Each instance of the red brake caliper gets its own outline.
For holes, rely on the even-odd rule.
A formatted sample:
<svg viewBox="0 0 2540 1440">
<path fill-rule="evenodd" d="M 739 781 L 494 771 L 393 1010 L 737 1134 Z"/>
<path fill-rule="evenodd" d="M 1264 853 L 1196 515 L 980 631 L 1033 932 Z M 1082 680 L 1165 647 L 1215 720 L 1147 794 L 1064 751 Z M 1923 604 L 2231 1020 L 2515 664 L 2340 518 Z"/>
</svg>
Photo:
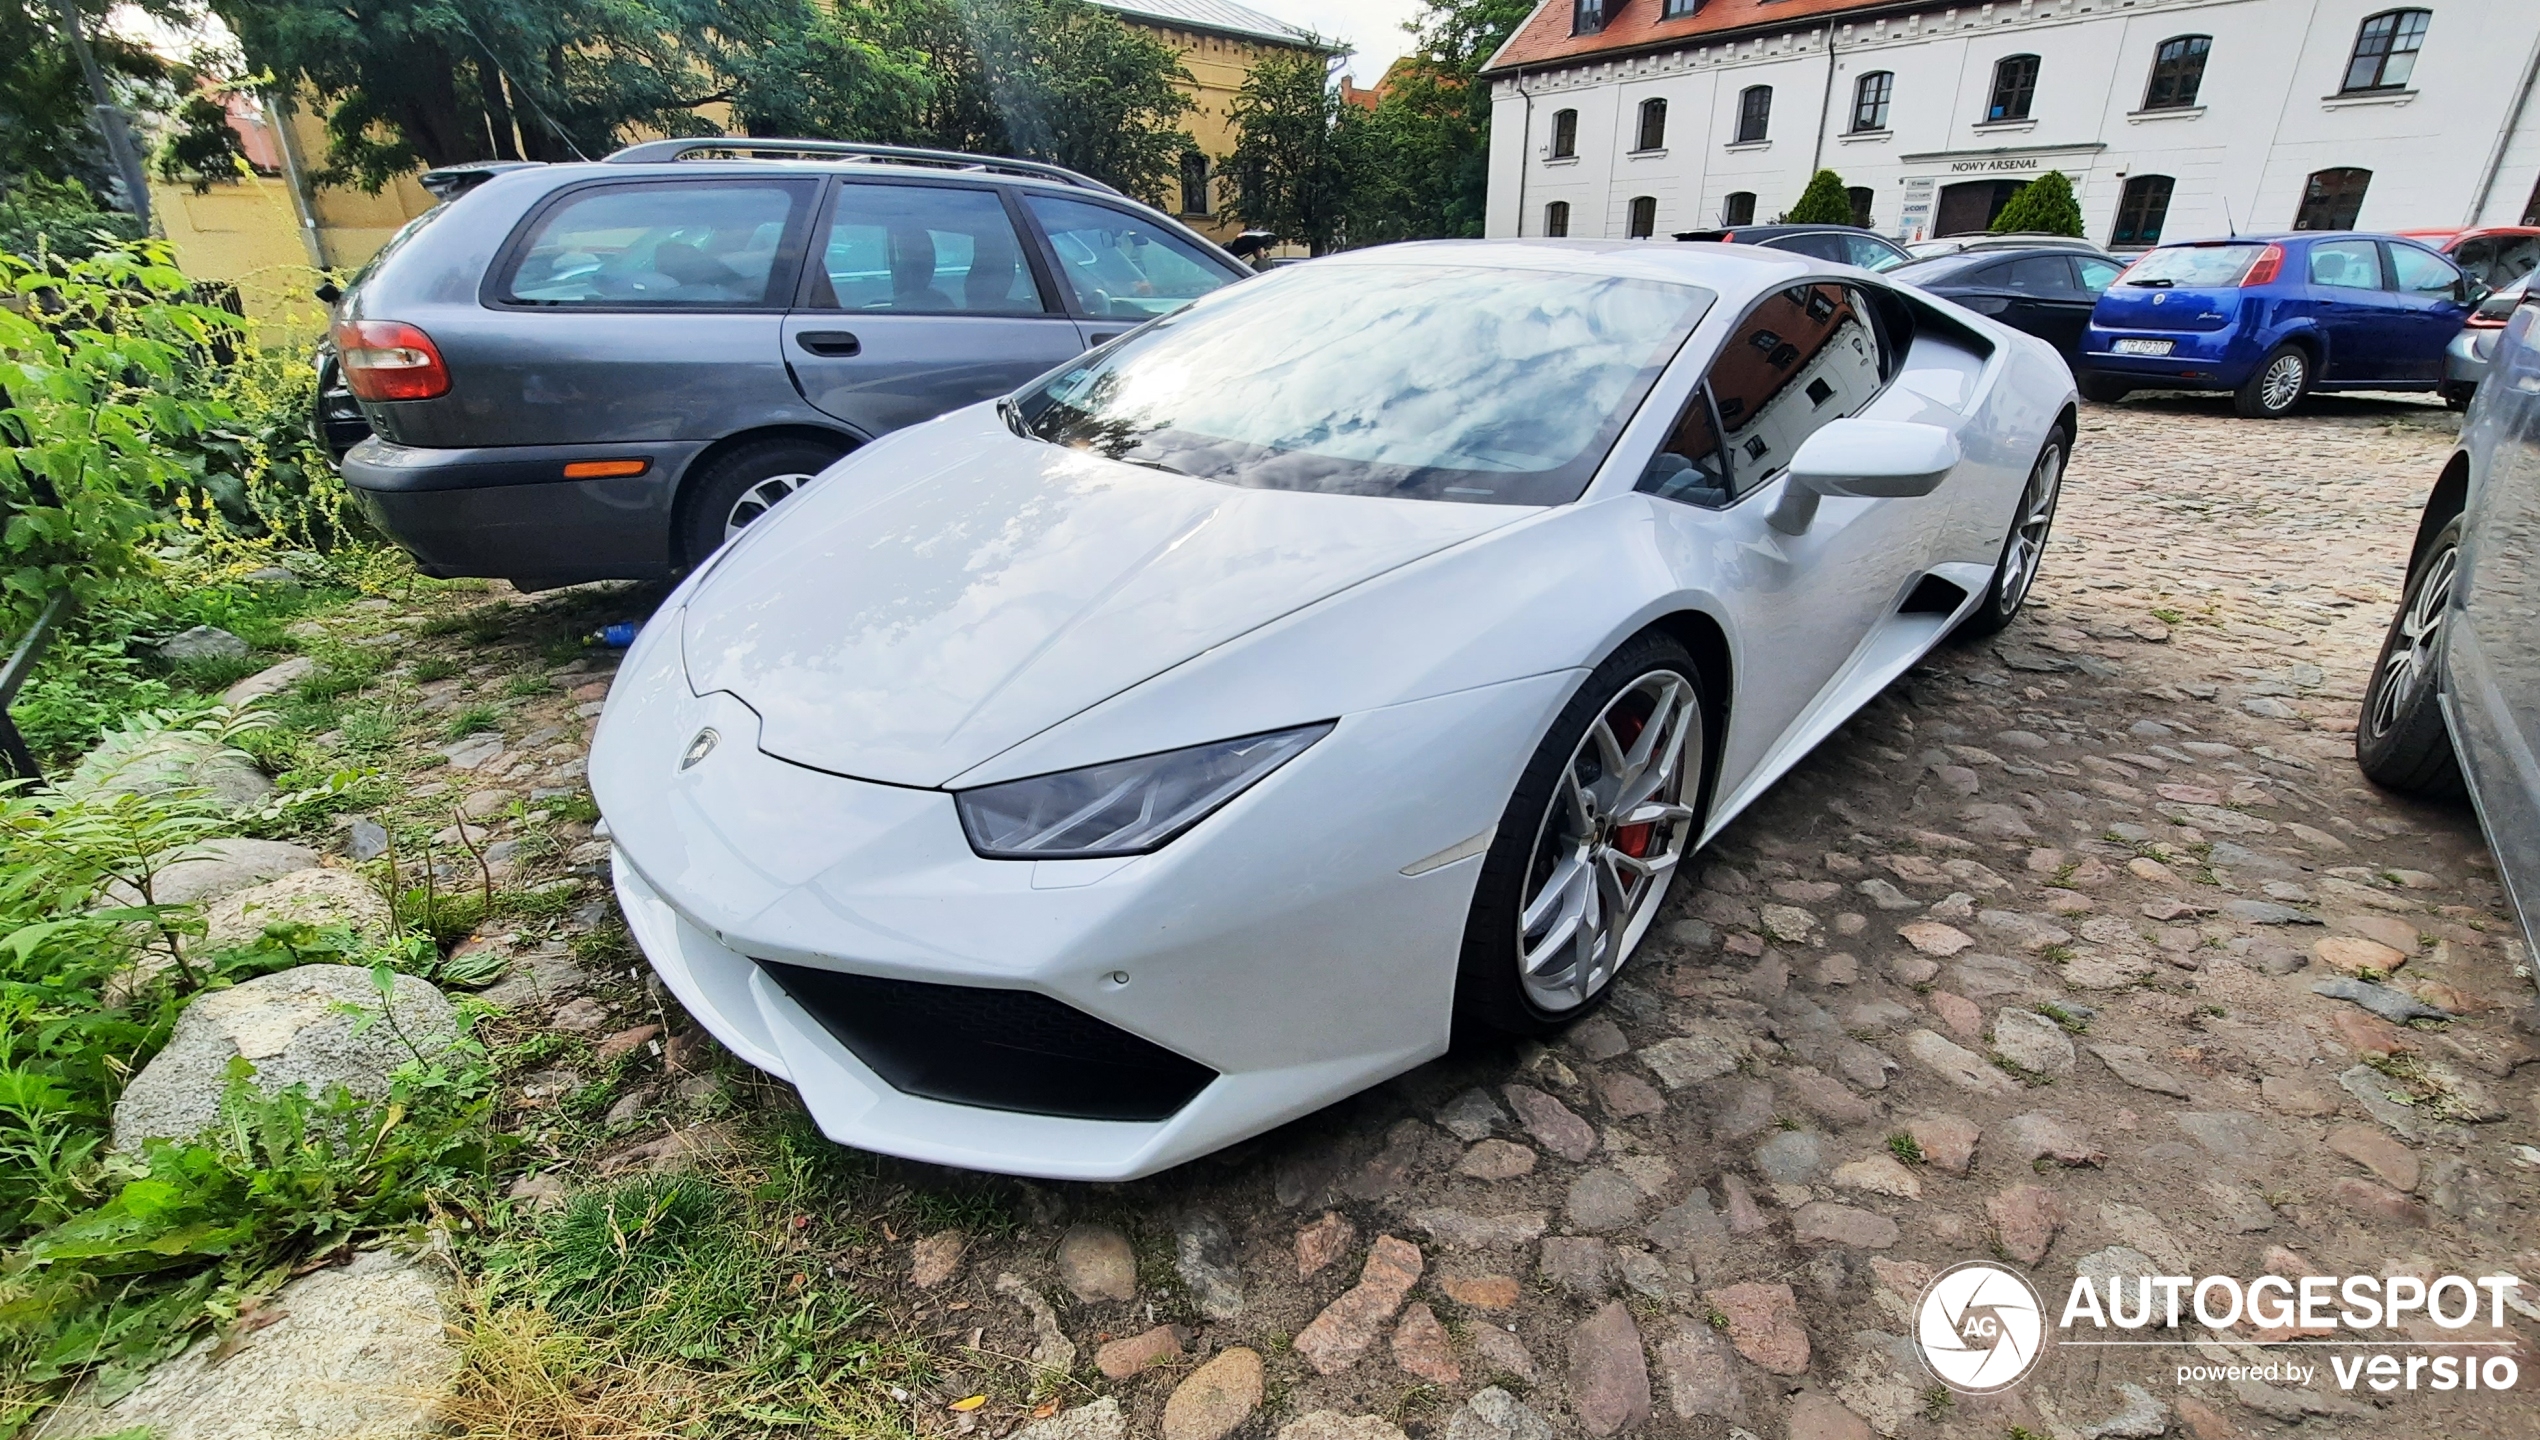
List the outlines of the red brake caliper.
<svg viewBox="0 0 2540 1440">
<path fill-rule="evenodd" d="M 1636 859 L 1646 858 L 1655 828 L 1654 823 L 1640 823 L 1617 828 L 1612 834 L 1612 844 L 1621 852 Z M 1647 722 L 1647 715 L 1619 715 L 1610 723 L 1619 746 L 1628 751 L 1639 737 Z"/>
</svg>

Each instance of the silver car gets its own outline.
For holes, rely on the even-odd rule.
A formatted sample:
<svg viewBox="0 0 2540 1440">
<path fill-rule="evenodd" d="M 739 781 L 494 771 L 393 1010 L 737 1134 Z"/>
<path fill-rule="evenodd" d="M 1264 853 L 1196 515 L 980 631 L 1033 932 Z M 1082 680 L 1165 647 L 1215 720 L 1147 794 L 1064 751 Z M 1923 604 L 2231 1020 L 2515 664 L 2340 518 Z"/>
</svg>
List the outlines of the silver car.
<svg viewBox="0 0 2540 1440">
<path fill-rule="evenodd" d="M 2525 275 L 2488 296 L 2476 308 L 2446 349 L 2446 378 L 2440 393 L 2454 408 L 2465 408 L 2493 362 L 2498 339 L 2525 295 L 2529 277 Z"/>
<path fill-rule="evenodd" d="M 1103 184 L 1057 167 L 970 155 L 812 141 L 718 138 L 641 143 L 597 163 L 517 166 L 488 174 L 400 234 L 339 302 L 333 358 L 372 435 L 345 454 L 341 468 L 358 506 L 432 575 L 502 577 L 527 590 L 603 578 L 660 578 L 685 569 L 849 451 L 887 433 L 999 394 L 1252 271 L 1202 237 Z"/>
<path fill-rule="evenodd" d="M 2540 920 L 2540 687 L 2540 296 L 2524 295 L 2497 336 L 2492 369 L 2471 402 L 2459 442 L 2424 507 L 2401 602 L 2368 685 L 2357 727 L 2357 758 L 2366 777 L 2387 789 L 2423 797 L 2472 799 L 2527 938 Z"/>
</svg>

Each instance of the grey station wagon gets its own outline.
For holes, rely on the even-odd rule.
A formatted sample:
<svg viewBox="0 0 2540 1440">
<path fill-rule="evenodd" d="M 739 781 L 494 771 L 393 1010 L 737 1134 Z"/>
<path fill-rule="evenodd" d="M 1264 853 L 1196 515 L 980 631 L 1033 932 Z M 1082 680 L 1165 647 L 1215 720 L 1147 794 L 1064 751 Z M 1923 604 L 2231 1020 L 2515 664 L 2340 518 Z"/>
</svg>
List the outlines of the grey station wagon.
<svg viewBox="0 0 2540 1440">
<path fill-rule="evenodd" d="M 863 441 L 1016 388 L 1038 374 L 1252 272 L 1202 237 L 1100 183 L 1054 166 L 894 147 L 721 138 L 641 143 L 598 163 L 501 168 L 407 227 L 339 301 L 332 360 L 372 434 L 343 455 L 342 472 L 360 509 L 433 575 L 500 577 L 528 590 L 604 578 L 649 579 L 679 572 Z"/>
</svg>

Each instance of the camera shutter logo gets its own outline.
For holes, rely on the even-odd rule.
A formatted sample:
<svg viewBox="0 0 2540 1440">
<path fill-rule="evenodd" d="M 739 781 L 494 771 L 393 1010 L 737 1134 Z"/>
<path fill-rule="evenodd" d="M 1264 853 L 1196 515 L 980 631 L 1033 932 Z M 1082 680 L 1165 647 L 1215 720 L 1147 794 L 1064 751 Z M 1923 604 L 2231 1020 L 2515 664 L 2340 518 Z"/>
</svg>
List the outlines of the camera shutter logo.
<svg viewBox="0 0 2540 1440">
<path fill-rule="evenodd" d="M 2022 1380 L 2036 1364 L 2046 1340 L 2042 1301 L 2032 1285 L 2016 1272 L 1988 1262 L 1964 1262 L 1940 1273 L 1923 1292 L 1915 1311 L 1915 1341 L 1929 1371 L 1945 1386 L 1960 1393 L 1983 1394 L 2002 1390 Z"/>
</svg>

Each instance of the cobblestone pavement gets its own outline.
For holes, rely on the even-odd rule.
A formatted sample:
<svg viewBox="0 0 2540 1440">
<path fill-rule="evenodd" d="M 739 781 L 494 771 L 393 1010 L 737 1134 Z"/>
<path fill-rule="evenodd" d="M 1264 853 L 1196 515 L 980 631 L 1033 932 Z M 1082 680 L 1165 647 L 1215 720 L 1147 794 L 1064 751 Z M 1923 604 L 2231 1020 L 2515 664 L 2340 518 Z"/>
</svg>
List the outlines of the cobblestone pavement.
<svg viewBox="0 0 2540 1440">
<path fill-rule="evenodd" d="M 2290 423 L 2241 422 L 2210 400 L 2088 407 L 2044 576 L 2026 617 L 1992 644 L 1946 647 L 1813 755 L 1700 859 L 1609 1009 L 1552 1046 L 1460 1053 L 1225 1155 L 1134 1185 L 1014 1187 L 1015 1234 L 910 1236 L 862 1262 L 897 1320 L 945 1344 L 943 1382 L 909 1401 L 919 1427 L 1053 1440 L 1243 1436 L 1540 1440 L 1553 1434 L 1784 1437 L 2391 1436 L 2540 1434 L 2533 1308 L 2506 1317 L 2521 1387 L 2513 1396 L 2338 1387 L 2322 1350 L 2255 1328 L 2132 1331 L 2174 1348 L 2055 1348 L 2028 1382 L 2000 1396 L 1947 1398 L 1902 1338 L 1924 1282 L 1954 1262 L 2005 1257 L 2027 1268 L 2055 1314 L 2077 1274 L 2540 1274 L 2534 1184 L 2540 1177 L 2528 968 L 2471 814 L 2378 794 L 2354 770 L 2350 728 L 2424 498 L 2451 444 L 2452 416 L 2424 404 L 2326 400 Z M 2460 1019 L 2398 1026 L 2318 987 L 2372 978 Z M 2317 1364 L 2311 1382 L 2176 1379 L 2179 1365 Z M 2459 1339 L 2414 1316 L 2380 1341 Z M 1023 1356 L 1076 1373 L 1028 1393 Z M 977 1390 L 998 1398 L 968 1413 L 942 1407 Z"/>
</svg>

